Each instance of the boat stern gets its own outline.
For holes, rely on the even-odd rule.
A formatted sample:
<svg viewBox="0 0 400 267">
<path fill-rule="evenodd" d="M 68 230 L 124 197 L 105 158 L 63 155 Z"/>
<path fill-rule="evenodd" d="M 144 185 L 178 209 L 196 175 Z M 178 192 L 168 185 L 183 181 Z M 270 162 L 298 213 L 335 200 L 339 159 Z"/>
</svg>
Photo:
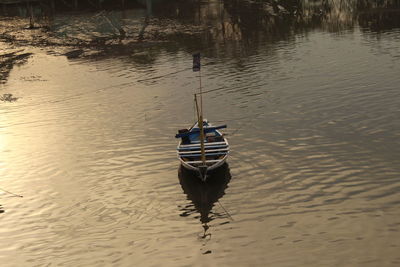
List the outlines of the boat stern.
<svg viewBox="0 0 400 267">
<path fill-rule="evenodd" d="M 207 177 L 207 173 L 208 167 L 206 166 L 199 166 L 199 171 L 201 180 L 204 182 L 206 181 Z"/>
</svg>

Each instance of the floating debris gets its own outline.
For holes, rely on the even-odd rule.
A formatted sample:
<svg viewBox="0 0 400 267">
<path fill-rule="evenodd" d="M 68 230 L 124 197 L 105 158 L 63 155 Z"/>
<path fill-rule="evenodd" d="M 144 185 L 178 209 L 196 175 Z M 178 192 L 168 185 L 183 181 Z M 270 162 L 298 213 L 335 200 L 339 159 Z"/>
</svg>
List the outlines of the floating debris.
<svg viewBox="0 0 400 267">
<path fill-rule="evenodd" d="M 7 102 L 15 102 L 18 98 L 13 96 L 12 94 L 3 94 L 3 96 L 0 96 L 0 101 Z"/>
<path fill-rule="evenodd" d="M 79 58 L 84 52 L 82 49 L 79 49 L 71 51 L 65 53 L 64 55 L 69 59 Z"/>
</svg>

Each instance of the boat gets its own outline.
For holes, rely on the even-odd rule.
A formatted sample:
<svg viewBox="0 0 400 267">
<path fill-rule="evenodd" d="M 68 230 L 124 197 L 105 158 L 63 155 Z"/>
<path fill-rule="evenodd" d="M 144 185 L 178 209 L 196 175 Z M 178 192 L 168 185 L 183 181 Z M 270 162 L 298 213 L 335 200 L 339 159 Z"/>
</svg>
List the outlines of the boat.
<svg viewBox="0 0 400 267">
<path fill-rule="evenodd" d="M 204 154 L 202 154 L 200 132 L 200 128 L 198 122 L 188 129 L 181 129 L 175 138 L 181 138 L 178 144 L 177 149 L 178 158 L 183 166 L 185 168 L 199 173 L 203 181 L 205 181 L 207 177 L 207 173 L 212 171 L 220 167 L 225 163 L 229 153 L 229 142 L 219 130 L 227 127 L 223 125 L 215 127 L 205 119 L 203 123 L 204 140 L 203 144 L 204 148 Z M 204 155 L 204 160 L 202 159 L 202 155 Z"/>
<path fill-rule="evenodd" d="M 182 166 L 189 170 L 198 172 L 202 181 L 206 181 L 208 173 L 222 166 L 226 161 L 229 154 L 229 144 L 223 133 L 219 130 L 226 128 L 226 125 L 217 126 L 213 126 L 207 119 L 203 119 L 203 109 L 201 81 L 201 75 L 199 75 L 200 79 L 200 92 L 194 94 L 194 100 L 196 108 L 197 120 L 189 129 L 183 129 L 179 130 L 175 137 L 180 139 L 177 148 L 177 154 Z M 193 70 L 197 69 L 200 70 L 200 54 L 195 54 L 193 57 Z"/>
</svg>

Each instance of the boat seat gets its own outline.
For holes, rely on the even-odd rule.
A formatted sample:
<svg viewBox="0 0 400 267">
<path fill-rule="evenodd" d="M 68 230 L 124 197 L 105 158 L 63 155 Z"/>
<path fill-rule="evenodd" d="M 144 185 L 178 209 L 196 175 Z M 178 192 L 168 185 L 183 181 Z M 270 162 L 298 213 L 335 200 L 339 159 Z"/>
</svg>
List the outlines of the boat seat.
<svg viewBox="0 0 400 267">
<path fill-rule="evenodd" d="M 229 151 L 227 151 L 225 152 L 210 153 L 206 153 L 205 155 L 206 157 L 208 156 L 212 156 L 227 155 Z M 182 155 L 180 154 L 181 157 L 199 157 L 202 155 L 200 154 L 186 154 Z"/>
<path fill-rule="evenodd" d="M 222 145 L 213 145 L 205 146 L 205 151 L 211 150 L 214 149 L 223 149 L 228 148 L 230 147 L 226 144 Z M 192 147 L 180 147 L 176 149 L 179 151 L 188 151 L 199 150 L 202 148 L 199 146 L 196 146 Z"/>
<path fill-rule="evenodd" d="M 208 155 L 212 153 L 223 152 L 225 152 L 229 151 L 229 148 L 225 148 L 223 149 L 217 149 L 209 150 L 205 150 L 205 155 Z M 201 155 L 201 150 L 197 150 L 193 151 L 179 151 L 179 155 L 195 154 L 199 154 L 200 153 Z"/>
</svg>

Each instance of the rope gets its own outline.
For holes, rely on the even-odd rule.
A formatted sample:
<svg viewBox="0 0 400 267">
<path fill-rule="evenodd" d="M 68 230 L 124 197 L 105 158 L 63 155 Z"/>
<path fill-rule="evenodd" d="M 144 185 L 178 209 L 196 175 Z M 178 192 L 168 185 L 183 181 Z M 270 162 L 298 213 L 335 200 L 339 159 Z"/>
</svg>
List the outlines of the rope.
<svg viewBox="0 0 400 267">
<path fill-rule="evenodd" d="M 217 201 L 221 207 L 232 221 L 234 221 L 234 220 L 227 210 L 223 207 L 219 200 Z"/>
<path fill-rule="evenodd" d="M 24 196 L 16 194 L 9 191 L 5 190 L 1 188 L 0 189 L 0 190 L 4 192 L 12 195 L 16 197 L 21 197 L 21 198 Z"/>
<path fill-rule="evenodd" d="M 201 92 L 202 93 L 197 93 L 197 95 L 200 95 L 205 94 L 211 92 L 218 91 L 223 89 L 225 88 L 215 88 L 217 89 L 213 89 Z"/>
</svg>

